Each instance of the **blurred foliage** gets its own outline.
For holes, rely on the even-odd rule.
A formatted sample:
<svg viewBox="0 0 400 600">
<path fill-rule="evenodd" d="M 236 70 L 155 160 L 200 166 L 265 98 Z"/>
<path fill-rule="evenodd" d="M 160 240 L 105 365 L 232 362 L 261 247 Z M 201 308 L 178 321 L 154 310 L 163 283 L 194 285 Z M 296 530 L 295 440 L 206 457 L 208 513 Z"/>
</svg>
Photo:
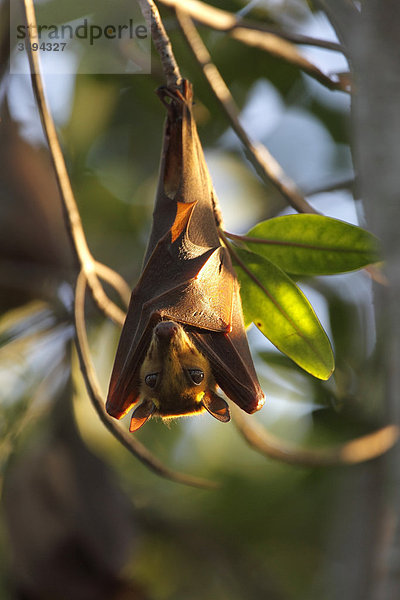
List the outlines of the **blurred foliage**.
<svg viewBox="0 0 400 600">
<path fill-rule="evenodd" d="M 211 422 L 207 415 L 166 426 L 151 421 L 137 436 L 169 466 L 220 481 L 219 491 L 195 490 L 159 479 L 132 458 L 103 428 L 89 403 L 71 345 L 71 311 L 75 266 L 65 230 L 56 184 L 31 93 L 29 76 L 9 75 L 2 56 L 3 87 L 0 130 L 0 275 L 2 316 L 0 324 L 1 432 L 0 481 L 7 499 L 0 526 L 0 598 L 45 598 L 49 592 L 39 586 L 41 570 L 73 553 L 96 576 L 105 565 L 104 546 L 109 553 L 109 579 L 103 590 L 107 598 L 228 599 L 312 600 L 324 598 L 330 569 L 339 560 L 329 542 L 332 529 L 336 527 L 337 493 L 347 469 L 302 469 L 274 463 L 246 447 L 234 427 Z M 138 277 L 149 231 L 161 146 L 164 111 L 153 90 L 164 83 L 157 57 L 153 54 L 152 75 L 83 75 L 46 77 L 46 84 L 90 248 L 96 258 L 119 271 L 132 285 Z M 316 381 L 250 331 L 250 340 L 268 403 L 256 418 L 283 437 L 305 445 L 327 445 L 371 430 L 379 419 L 379 407 L 363 405 L 363 387 L 376 385 L 368 376 L 368 358 L 374 339 L 369 280 L 361 273 L 302 282 L 314 296 L 313 304 L 330 337 L 336 353 L 337 370 L 329 382 Z M 336 91 L 326 103 L 326 91 L 291 66 L 203 27 L 200 32 L 240 107 L 247 108 L 257 82 L 268 82 L 281 102 L 280 112 L 268 114 L 258 106 L 260 128 L 267 116 L 273 123 L 263 139 L 307 175 L 308 190 L 321 181 L 335 181 L 351 170 L 351 164 L 337 157 L 348 156 L 347 104 Z M 262 184 L 227 131 L 227 123 L 185 44 L 169 11 L 161 9 L 182 71 L 194 84 L 199 131 L 212 172 L 217 169 L 218 188 L 223 214 L 230 230 L 279 214 L 286 206 L 277 191 Z M 60 533 L 52 538 L 36 571 L 37 579 L 27 581 L 34 588 L 22 595 L 21 567 L 32 563 L 38 543 L 31 529 L 23 565 L 19 545 L 24 537 L 24 488 L 53 519 L 42 531 Z M 93 359 L 104 391 L 107 387 L 119 332 L 88 303 L 87 310 Z M 252 19 L 305 31 L 314 18 L 305 1 L 262 3 L 249 14 Z M 332 192 L 313 197 L 316 208 L 338 218 L 355 220 L 355 201 L 346 193 Z M 303 127 L 290 129 L 290 145 L 279 147 L 287 118 L 295 109 L 303 124 L 313 123 L 316 134 L 305 140 Z M 77 523 L 77 509 L 81 520 L 94 529 L 105 519 L 103 547 L 99 553 L 99 539 L 88 530 L 71 540 L 66 523 Z M 135 546 L 118 561 L 110 560 L 125 527 Z M 245 190 L 237 215 L 228 196 L 231 175 Z M 214 3 L 234 12 L 244 7 L 240 0 Z M 66 562 L 63 576 L 78 577 L 77 565 Z M 79 430 L 79 436 L 65 405 L 72 401 Z M 82 460 L 96 477 L 77 475 Z M 61 598 L 56 582 L 50 597 Z M 113 513 L 111 498 L 120 498 Z M 55 7 L 67 6 L 59 0 L 53 0 Z M 51 460 L 58 479 L 52 480 Z M 99 520 L 91 521 L 93 510 Z"/>
</svg>

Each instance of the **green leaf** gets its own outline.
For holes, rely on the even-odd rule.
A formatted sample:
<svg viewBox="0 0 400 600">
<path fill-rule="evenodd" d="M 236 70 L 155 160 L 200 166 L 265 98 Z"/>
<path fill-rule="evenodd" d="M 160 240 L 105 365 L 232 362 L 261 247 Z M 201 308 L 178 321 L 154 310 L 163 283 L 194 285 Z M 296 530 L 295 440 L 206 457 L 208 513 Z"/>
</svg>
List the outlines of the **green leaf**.
<svg viewBox="0 0 400 600">
<path fill-rule="evenodd" d="M 334 361 L 331 346 L 329 340 L 308 300 L 294 282 L 278 267 L 266 259 L 248 251 L 236 249 L 235 251 L 242 262 L 242 266 L 235 266 L 241 285 L 241 295 L 246 322 L 253 321 L 263 334 L 280 350 L 306 371 L 319 378 L 324 380 L 329 378 L 334 369 Z"/>
<path fill-rule="evenodd" d="M 327 275 L 355 270 L 380 260 L 378 241 L 373 235 L 363 229 L 336 219 L 318 215 L 301 214 L 278 217 L 259 223 L 247 233 L 246 237 L 260 239 L 260 242 L 246 240 L 246 244 L 251 251 L 268 259 L 288 273 L 295 275 Z"/>
</svg>

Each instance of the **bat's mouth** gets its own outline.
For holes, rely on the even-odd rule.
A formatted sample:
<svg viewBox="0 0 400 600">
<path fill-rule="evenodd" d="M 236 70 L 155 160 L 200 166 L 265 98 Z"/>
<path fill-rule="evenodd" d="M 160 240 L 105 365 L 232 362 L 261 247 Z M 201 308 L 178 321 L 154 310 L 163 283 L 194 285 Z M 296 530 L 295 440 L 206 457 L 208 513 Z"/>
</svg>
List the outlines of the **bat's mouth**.
<svg viewBox="0 0 400 600">
<path fill-rule="evenodd" d="M 192 397 L 190 396 L 181 395 L 179 399 L 179 406 L 175 405 L 168 406 L 162 405 L 155 410 L 154 415 L 160 417 L 164 419 L 172 419 L 182 417 L 193 416 L 200 413 L 205 411 L 205 407 L 199 402 L 194 402 Z"/>
</svg>

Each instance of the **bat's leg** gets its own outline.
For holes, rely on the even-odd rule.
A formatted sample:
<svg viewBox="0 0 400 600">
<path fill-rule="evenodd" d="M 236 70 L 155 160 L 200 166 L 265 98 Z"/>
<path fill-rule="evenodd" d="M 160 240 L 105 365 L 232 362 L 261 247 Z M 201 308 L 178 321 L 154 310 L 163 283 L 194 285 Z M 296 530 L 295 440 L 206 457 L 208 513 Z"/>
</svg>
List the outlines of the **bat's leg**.
<svg viewBox="0 0 400 600">
<path fill-rule="evenodd" d="M 182 87 L 183 85 L 183 94 L 179 88 L 172 90 L 165 86 L 161 86 L 155 91 L 164 105 L 168 110 L 170 107 L 170 103 L 166 101 L 166 97 L 173 101 L 179 101 L 183 103 L 183 104 L 187 103 L 187 98 L 186 98 L 188 86 L 186 80 L 183 80 Z"/>
</svg>

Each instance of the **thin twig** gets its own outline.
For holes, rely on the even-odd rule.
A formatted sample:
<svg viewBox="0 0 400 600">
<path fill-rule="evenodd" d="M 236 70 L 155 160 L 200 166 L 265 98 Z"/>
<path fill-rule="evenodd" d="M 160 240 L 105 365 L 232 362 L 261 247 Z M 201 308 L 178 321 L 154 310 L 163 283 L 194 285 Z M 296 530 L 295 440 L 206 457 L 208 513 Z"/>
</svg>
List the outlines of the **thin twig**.
<svg viewBox="0 0 400 600">
<path fill-rule="evenodd" d="M 299 44 L 319 47 L 325 49 L 341 52 L 343 47 L 336 42 L 322 40 L 291 32 L 282 31 L 259 22 L 240 18 L 236 15 L 224 10 L 197 0 L 158 0 L 164 5 L 175 9 L 176 8 L 184 10 L 190 15 L 192 19 L 215 30 L 222 31 L 229 33 L 242 28 L 266 33 Z"/>
<path fill-rule="evenodd" d="M 131 289 L 129 285 L 123 277 L 113 269 L 102 263 L 95 261 L 95 268 L 97 276 L 102 279 L 111 285 L 118 293 L 124 304 L 128 309 L 131 293 Z M 118 323 L 123 326 L 125 315 L 123 315 L 123 319 Z"/>
<path fill-rule="evenodd" d="M 209 489 L 219 487 L 215 483 L 171 470 L 165 466 L 142 444 L 133 436 L 119 426 L 116 420 L 108 415 L 104 409 L 105 404 L 91 359 L 85 324 L 84 304 L 87 281 L 85 272 L 81 271 L 77 280 L 75 294 L 75 324 L 77 340 L 76 345 L 79 357 L 81 371 L 83 375 L 88 393 L 94 408 L 102 422 L 105 426 L 120 443 L 150 469 L 158 475 L 175 482 L 186 484 L 191 486 Z"/>
<path fill-rule="evenodd" d="M 229 35 L 234 39 L 252 47 L 256 47 L 300 69 L 326 87 L 331 90 L 349 91 L 342 85 L 342 81 L 337 76 L 330 76 L 322 72 L 317 66 L 302 55 L 293 44 L 270 33 L 244 28 L 237 28 Z"/>
<path fill-rule="evenodd" d="M 372 433 L 330 448 L 308 449 L 301 448 L 280 439 L 264 429 L 254 419 L 250 420 L 240 409 L 231 405 L 231 409 L 236 427 L 249 445 L 267 457 L 289 464 L 308 467 L 319 467 L 349 465 L 364 462 L 379 457 L 393 447 L 400 437 L 399 427 L 392 425 L 385 426 Z"/>
<path fill-rule="evenodd" d="M 124 320 L 124 312 L 107 297 L 96 273 L 96 263 L 93 258 L 88 247 L 79 212 L 74 196 L 54 123 L 46 100 L 40 66 L 39 53 L 32 50 L 33 44 L 39 44 L 36 19 L 33 0 L 23 0 L 25 16 L 29 34 L 28 55 L 30 66 L 32 83 L 43 127 L 48 144 L 60 193 L 66 224 L 74 254 L 81 268 L 85 272 L 92 295 L 100 309 L 115 322 L 120 323 Z"/>
<path fill-rule="evenodd" d="M 302 213 L 316 213 L 312 206 L 303 197 L 295 184 L 284 172 L 282 168 L 276 160 L 269 152 L 265 146 L 260 143 L 254 143 L 249 137 L 241 125 L 238 118 L 239 112 L 237 107 L 228 87 L 214 64 L 208 51 L 196 29 L 190 16 L 185 12 L 177 10 L 176 14 L 178 22 L 186 39 L 208 82 L 210 87 L 228 118 L 233 129 L 241 141 L 246 151 L 247 156 L 262 179 L 267 182 L 271 182 L 282 194 L 294 209 Z"/>
<path fill-rule="evenodd" d="M 299 68 L 329 89 L 334 90 L 349 91 L 337 76 L 331 76 L 324 73 L 297 50 L 296 46 L 289 40 L 290 34 L 284 35 L 260 24 L 256 24 L 239 19 L 233 14 L 215 7 L 209 6 L 197 0 L 191 0 L 183 2 L 179 0 L 161 0 L 161 2 L 177 11 L 183 12 L 193 19 L 214 29 L 226 32 L 230 37 L 247 45 L 256 47 Z M 313 44 L 340 51 L 341 47 L 337 44 L 325 43 Z M 294 36 L 297 43 L 310 43 L 312 39 L 300 36 Z"/>
<path fill-rule="evenodd" d="M 324 40 L 293 32 L 284 31 L 275 27 L 271 27 L 255 21 L 244 20 L 240 20 L 235 28 L 236 29 L 242 28 L 250 30 L 263 32 L 268 34 L 272 34 L 277 37 L 286 40 L 295 44 L 311 46 L 327 50 L 331 50 L 337 52 L 343 52 L 342 46 L 337 42 L 326 40 Z"/>
<path fill-rule="evenodd" d="M 182 80 L 179 68 L 173 53 L 170 41 L 160 17 L 157 7 L 152 0 L 138 0 L 143 16 L 148 24 L 150 25 L 152 38 L 154 44 L 160 57 L 166 80 L 167 86 L 171 88 L 178 87 Z"/>
<path fill-rule="evenodd" d="M 315 186 L 309 189 L 303 190 L 304 193 L 307 197 L 323 193 L 338 191 L 346 189 L 353 189 L 356 185 L 356 179 L 353 177 L 349 177 L 344 179 L 334 182 L 326 184 L 322 184 L 318 186 Z"/>
<path fill-rule="evenodd" d="M 315 0 L 316 6 L 324 12 L 330 22 L 342 44 L 342 51 L 349 59 L 350 57 L 349 47 L 350 49 L 354 42 L 354 32 L 358 30 L 360 19 L 360 12 L 357 6 L 357 3 L 346 0 L 335 0 L 334 2 L 330 0 Z"/>
</svg>

